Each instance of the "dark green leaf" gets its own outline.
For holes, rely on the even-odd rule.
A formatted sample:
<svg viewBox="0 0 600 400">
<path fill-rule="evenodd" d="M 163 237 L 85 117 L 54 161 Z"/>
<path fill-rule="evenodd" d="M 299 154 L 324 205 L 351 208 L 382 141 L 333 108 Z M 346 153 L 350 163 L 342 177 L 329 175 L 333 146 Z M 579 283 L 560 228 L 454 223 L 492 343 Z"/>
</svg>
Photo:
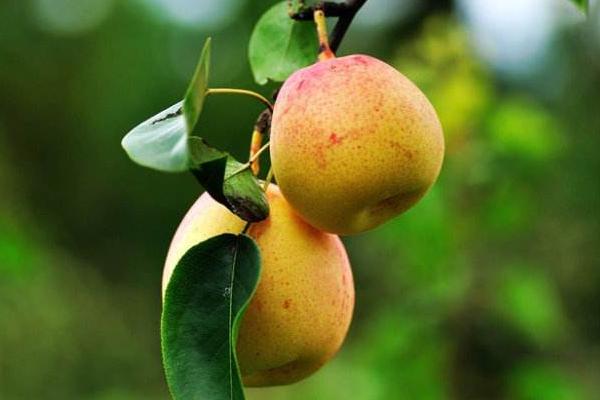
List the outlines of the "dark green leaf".
<svg viewBox="0 0 600 400">
<path fill-rule="evenodd" d="M 161 341 L 164 367 L 171 394 L 175 400 L 201 399 L 214 400 L 243 400 L 244 396 L 235 350 L 240 320 L 258 284 L 260 269 L 260 256 L 258 248 L 252 239 L 244 235 L 223 234 L 203 242 L 191 248 L 179 261 L 167 286 L 161 321 Z"/>
<path fill-rule="evenodd" d="M 249 168 L 245 168 L 243 171 L 239 172 L 242 164 L 230 156 L 228 157 L 225 172 L 225 178 L 223 186 L 223 192 L 229 204 L 232 211 L 241 218 L 250 222 L 257 222 L 266 219 L 269 213 L 269 207 L 267 199 L 261 187 Z"/>
<path fill-rule="evenodd" d="M 254 29 L 249 44 L 249 60 L 256 82 L 263 85 L 270 79 L 274 81 L 284 81 L 292 73 L 298 69 L 310 65 L 316 61 L 318 53 L 318 42 L 314 24 L 296 21 L 288 16 L 287 2 L 284 1 L 275 5 L 262 15 Z"/>
<path fill-rule="evenodd" d="M 589 0 L 570 0 L 575 4 L 583 11 L 587 14 L 589 7 Z"/>
<path fill-rule="evenodd" d="M 196 166 L 212 161 L 222 158 L 227 156 L 227 153 L 212 147 L 205 142 L 202 138 L 195 136 L 190 137 L 188 142 L 189 146 L 192 167 Z"/>
<path fill-rule="evenodd" d="M 199 138 L 191 137 L 190 142 L 194 166 L 192 172 L 201 184 L 214 199 L 225 206 L 241 218 L 250 222 L 256 222 L 265 219 L 269 213 L 268 201 L 257 180 L 252 173 L 249 168 L 244 168 L 244 164 L 240 163 L 227 153 L 213 148 Z"/>
<path fill-rule="evenodd" d="M 137 126 L 124 137 L 121 144 L 131 159 L 137 163 L 143 166 L 167 172 L 179 172 L 187 170 L 189 166 L 188 146 L 187 144 L 188 136 L 184 119 L 181 110 L 182 102 L 179 102 Z"/>
<path fill-rule="evenodd" d="M 210 58 L 210 48 L 211 40 L 209 37 L 205 42 L 194 75 L 186 93 L 183 104 L 183 112 L 190 135 L 196 124 L 203 107 L 206 91 L 208 86 L 208 82 Z"/>
<path fill-rule="evenodd" d="M 201 112 L 207 87 L 208 73 L 208 67 L 210 56 L 210 37 L 205 43 L 193 78 L 188 89 L 184 100 L 172 106 L 137 126 L 124 137 L 121 144 L 131 159 L 140 165 L 166 172 L 180 172 L 188 170 L 190 166 L 190 158 L 188 140 Z"/>
</svg>

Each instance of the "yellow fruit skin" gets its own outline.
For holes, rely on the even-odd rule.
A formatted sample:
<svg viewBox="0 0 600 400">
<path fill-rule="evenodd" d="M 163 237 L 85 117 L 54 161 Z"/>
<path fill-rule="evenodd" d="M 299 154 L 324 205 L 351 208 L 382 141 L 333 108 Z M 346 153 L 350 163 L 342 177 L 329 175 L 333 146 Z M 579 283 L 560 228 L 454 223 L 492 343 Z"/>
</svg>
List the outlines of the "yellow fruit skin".
<svg viewBox="0 0 600 400">
<path fill-rule="evenodd" d="M 284 196 L 307 222 L 320 229 L 337 234 L 355 234 L 371 229 L 408 209 L 422 197 L 438 176 L 443 159 L 444 143 L 442 128 L 434 109 L 423 93 L 409 80 L 388 64 L 366 55 L 352 55 L 318 62 L 291 75 L 281 88 L 276 101 L 272 118 L 270 151 L 275 176 Z"/>
<path fill-rule="evenodd" d="M 352 273 L 345 249 L 338 236 L 317 230 L 298 217 L 275 185 L 270 185 L 268 195 L 271 211 L 268 219 L 252 225 L 248 233 L 255 239 L 261 251 L 262 268 L 260 282 L 241 323 L 237 347 L 237 354 L 245 386 L 266 386 L 290 384 L 306 377 L 316 371 L 335 354 L 342 344 L 350 324 L 354 303 L 354 289 Z M 213 236 L 228 232 L 239 234 L 245 223 L 205 193 L 195 203 L 184 218 L 175 235 L 169 250 L 163 274 L 163 294 L 177 261 L 192 246 Z"/>
</svg>

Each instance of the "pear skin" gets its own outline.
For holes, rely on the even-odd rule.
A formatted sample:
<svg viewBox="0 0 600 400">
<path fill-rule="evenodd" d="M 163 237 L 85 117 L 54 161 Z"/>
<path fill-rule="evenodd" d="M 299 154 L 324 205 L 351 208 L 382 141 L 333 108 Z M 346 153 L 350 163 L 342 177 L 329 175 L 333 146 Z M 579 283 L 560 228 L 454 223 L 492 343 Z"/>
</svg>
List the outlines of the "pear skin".
<svg viewBox="0 0 600 400">
<path fill-rule="evenodd" d="M 436 180 L 441 168 L 444 152 L 444 139 L 441 125 L 433 107 L 423 93 L 408 79 L 388 64 L 367 55 L 352 55 L 322 61 L 297 71 L 288 78 L 279 92 L 272 117 L 270 151 L 274 174 L 284 196 L 304 219 L 317 228 L 336 234 L 356 234 L 373 228 L 407 210 L 421 198 Z"/>
<path fill-rule="evenodd" d="M 262 222 L 251 225 L 248 234 L 256 240 L 261 252 L 261 276 L 256 292 L 249 305 L 241 323 L 237 345 L 237 355 L 244 384 L 248 386 L 270 386 L 294 383 L 312 374 L 335 355 L 344 340 L 351 321 L 354 304 L 354 289 L 352 273 L 345 248 L 338 236 L 318 230 L 305 222 L 294 211 L 275 185 L 270 185 L 267 194 L 270 205 L 270 216 Z M 178 260 L 190 247 L 215 235 L 241 232 L 245 223 L 205 193 L 194 204 L 183 219 L 171 243 L 163 273 L 163 293 Z"/>
</svg>

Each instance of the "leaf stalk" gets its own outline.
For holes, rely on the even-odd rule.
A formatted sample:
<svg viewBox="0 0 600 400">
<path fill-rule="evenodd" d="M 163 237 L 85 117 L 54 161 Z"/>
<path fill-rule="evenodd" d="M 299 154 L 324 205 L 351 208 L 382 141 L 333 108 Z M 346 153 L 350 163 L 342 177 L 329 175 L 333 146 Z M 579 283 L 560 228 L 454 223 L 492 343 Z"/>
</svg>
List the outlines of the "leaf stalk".
<svg viewBox="0 0 600 400">
<path fill-rule="evenodd" d="M 258 100 L 266 106 L 272 111 L 274 107 L 270 101 L 260 94 L 252 91 L 243 89 L 223 88 L 210 88 L 206 90 L 206 95 L 217 94 L 233 94 L 244 95 L 252 97 Z"/>
</svg>

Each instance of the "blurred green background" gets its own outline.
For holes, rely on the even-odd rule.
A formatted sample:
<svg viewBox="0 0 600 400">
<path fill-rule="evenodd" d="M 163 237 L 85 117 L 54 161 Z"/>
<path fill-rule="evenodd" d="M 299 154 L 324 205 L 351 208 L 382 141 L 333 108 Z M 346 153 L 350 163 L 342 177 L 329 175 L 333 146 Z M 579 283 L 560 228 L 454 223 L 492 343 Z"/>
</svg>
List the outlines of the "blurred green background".
<svg viewBox="0 0 600 400">
<path fill-rule="evenodd" d="M 385 59 L 417 83 L 434 103 L 445 129 L 447 152 L 444 168 L 436 187 L 410 212 L 369 233 L 346 239 L 356 280 L 356 312 L 348 340 L 336 359 L 310 378 L 294 386 L 247 391 L 250 400 L 267 399 L 600 399 L 600 7 L 593 2 L 588 19 L 567 0 L 369 0 L 348 34 L 338 54 L 361 52 Z M 205 37 L 213 36 L 212 85 L 251 88 L 268 96 L 273 88 L 254 85 L 245 53 L 253 24 L 272 1 L 228 0 L 5 0 L 0 3 L 0 399 L 91 399 L 95 400 L 168 399 L 159 351 L 160 286 L 161 268 L 172 233 L 200 190 L 191 176 L 162 174 L 133 165 L 120 147 L 120 139 L 132 126 L 181 99 Z M 210 97 L 200 132 L 212 143 L 245 158 L 252 126 L 261 106 L 245 98 Z"/>
</svg>

